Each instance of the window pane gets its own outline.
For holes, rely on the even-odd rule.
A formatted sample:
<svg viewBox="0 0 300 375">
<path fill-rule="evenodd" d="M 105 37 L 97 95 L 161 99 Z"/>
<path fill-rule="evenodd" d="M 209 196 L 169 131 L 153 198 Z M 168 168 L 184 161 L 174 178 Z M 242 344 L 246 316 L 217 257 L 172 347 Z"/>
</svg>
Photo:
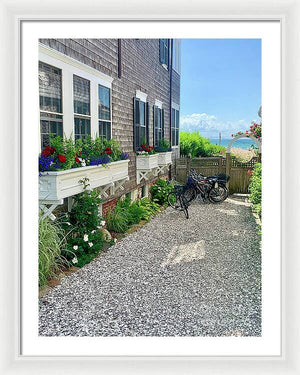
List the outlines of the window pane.
<svg viewBox="0 0 300 375">
<path fill-rule="evenodd" d="M 41 145 L 42 149 L 50 144 L 50 135 L 63 137 L 63 135 L 62 116 L 58 115 L 53 115 L 46 113 L 41 113 L 41 120 L 40 124 L 41 134 Z"/>
<path fill-rule="evenodd" d="M 146 128 L 143 126 L 142 125 L 139 129 L 139 146 L 140 146 L 144 143 L 146 142 Z"/>
<path fill-rule="evenodd" d="M 139 121 L 140 125 L 145 125 L 145 103 L 141 101 L 139 102 L 140 106 L 139 117 Z"/>
<path fill-rule="evenodd" d="M 74 75 L 73 78 L 73 84 L 74 106 L 74 113 L 86 115 L 90 115 L 90 81 Z"/>
<path fill-rule="evenodd" d="M 85 119 L 76 117 L 74 118 L 75 126 L 75 140 L 80 139 L 78 138 L 83 138 L 87 135 L 90 135 L 90 119 Z"/>
<path fill-rule="evenodd" d="M 41 62 L 39 62 L 39 85 L 40 105 L 40 109 L 46 111 L 53 112 L 62 113 L 62 79 L 61 70 Z"/>
<path fill-rule="evenodd" d="M 98 110 L 99 119 L 108 120 L 110 120 L 110 89 L 99 85 L 98 99 L 98 103 L 99 111 Z"/>
<path fill-rule="evenodd" d="M 99 135 L 103 140 L 104 138 L 110 140 L 111 138 L 111 123 L 109 122 L 99 121 Z"/>
<path fill-rule="evenodd" d="M 179 112 L 180 111 L 176 110 L 176 128 L 179 129 Z"/>
</svg>

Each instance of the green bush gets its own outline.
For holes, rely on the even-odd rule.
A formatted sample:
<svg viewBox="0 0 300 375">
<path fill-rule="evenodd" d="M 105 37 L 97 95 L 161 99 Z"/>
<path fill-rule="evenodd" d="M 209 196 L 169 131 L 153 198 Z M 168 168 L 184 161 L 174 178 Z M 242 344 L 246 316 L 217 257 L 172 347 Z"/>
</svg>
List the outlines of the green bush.
<svg viewBox="0 0 300 375">
<path fill-rule="evenodd" d="M 250 200 L 253 206 L 253 211 L 256 212 L 261 218 L 262 212 L 261 204 L 262 196 L 262 167 L 261 163 L 256 163 L 252 172 L 249 188 L 250 194 Z"/>
<path fill-rule="evenodd" d="M 198 156 L 205 157 L 219 155 L 221 151 L 225 151 L 227 149 L 223 146 L 216 145 L 211 143 L 209 139 L 200 136 L 199 132 L 187 133 L 189 132 L 180 132 L 180 154 L 186 156 L 191 155 L 191 157 L 200 157 Z"/>
<path fill-rule="evenodd" d="M 160 206 L 156 203 L 152 201 L 145 197 L 137 202 L 137 205 L 141 208 L 142 212 L 142 216 L 141 219 L 144 220 L 149 221 L 151 217 L 155 215 L 159 210 L 160 212 Z"/>
<path fill-rule="evenodd" d="M 62 254 L 74 265 L 81 267 L 85 264 L 89 262 L 99 254 L 103 246 L 103 239 L 102 234 L 99 230 L 101 227 L 101 218 L 98 211 L 99 205 L 101 201 L 99 194 L 96 189 L 92 191 L 85 191 L 81 194 L 75 196 L 71 212 L 66 214 L 61 217 L 61 226 L 65 231 L 67 242 L 65 249 L 62 249 Z"/>
<path fill-rule="evenodd" d="M 48 279 L 54 276 L 56 271 L 63 265 L 67 263 L 65 259 L 61 256 L 61 247 L 64 243 L 64 233 L 60 226 L 53 222 L 47 218 L 42 219 L 40 216 L 39 221 L 39 286 L 42 286 L 46 284 Z"/>
<path fill-rule="evenodd" d="M 173 191 L 173 186 L 167 181 L 162 179 L 158 179 L 156 183 L 150 189 L 151 197 L 152 201 L 162 206 L 164 206 L 168 205 L 167 198 L 168 194 Z"/>
</svg>

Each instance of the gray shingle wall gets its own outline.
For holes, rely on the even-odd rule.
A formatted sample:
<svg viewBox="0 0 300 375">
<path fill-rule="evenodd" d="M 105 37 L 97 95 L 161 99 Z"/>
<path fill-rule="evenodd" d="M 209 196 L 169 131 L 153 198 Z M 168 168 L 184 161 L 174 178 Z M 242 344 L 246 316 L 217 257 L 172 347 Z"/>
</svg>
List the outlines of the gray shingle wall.
<svg viewBox="0 0 300 375">
<path fill-rule="evenodd" d="M 122 77 L 118 78 L 118 39 L 40 39 L 40 43 L 48 46 L 91 67 L 100 71 L 114 78 L 112 86 L 112 132 L 113 138 L 120 142 L 122 149 L 130 154 L 129 174 L 130 180 L 126 185 L 126 192 L 136 187 L 136 171 L 135 154 L 133 151 L 133 99 L 137 90 L 146 93 L 150 111 L 149 116 L 149 143 L 153 145 L 153 106 L 156 99 L 162 101 L 165 112 L 165 138 L 169 139 L 170 135 L 170 72 L 163 67 L 159 60 L 159 39 L 121 39 L 122 60 Z M 172 101 L 179 103 L 180 97 L 180 78 L 178 74 L 173 71 Z"/>
</svg>

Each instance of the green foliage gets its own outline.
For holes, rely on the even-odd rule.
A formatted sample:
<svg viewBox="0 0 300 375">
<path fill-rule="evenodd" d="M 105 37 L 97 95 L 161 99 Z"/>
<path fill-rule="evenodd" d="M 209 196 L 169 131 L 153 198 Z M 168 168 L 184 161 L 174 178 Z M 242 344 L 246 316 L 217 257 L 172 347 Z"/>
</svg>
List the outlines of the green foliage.
<svg viewBox="0 0 300 375">
<path fill-rule="evenodd" d="M 144 220 L 149 221 L 151 217 L 155 215 L 156 213 L 160 211 L 160 206 L 156 203 L 152 201 L 145 197 L 146 198 L 140 199 L 142 200 L 137 201 L 137 205 L 142 209 L 142 215 L 141 219 Z"/>
<path fill-rule="evenodd" d="M 262 167 L 261 163 L 256 163 L 252 172 L 249 188 L 250 194 L 250 200 L 253 206 L 253 211 L 256 212 L 261 218 L 262 212 L 261 206 L 262 194 Z"/>
<path fill-rule="evenodd" d="M 64 215 L 60 218 L 61 226 L 65 231 L 67 239 L 66 249 L 61 250 L 65 257 L 75 265 L 80 267 L 89 262 L 99 254 L 103 246 L 103 238 L 101 232 L 99 231 L 101 218 L 98 212 L 99 205 L 101 201 L 99 194 L 96 189 L 92 191 L 84 191 L 82 194 L 74 196 L 74 203 L 72 207 L 71 212 Z"/>
<path fill-rule="evenodd" d="M 139 207 L 136 202 L 131 202 L 129 198 L 118 201 L 116 206 L 114 210 L 110 210 L 106 218 L 107 228 L 112 231 L 119 233 L 123 233 L 127 231 L 132 225 L 139 223 L 142 218 L 143 214 L 143 209 Z"/>
<path fill-rule="evenodd" d="M 66 157 L 66 161 L 62 164 L 62 166 L 61 170 L 66 170 L 72 168 L 75 163 L 76 151 L 76 147 L 75 149 L 74 143 L 71 137 L 69 138 L 61 138 L 60 136 L 54 137 L 50 136 L 50 146 L 56 149 L 55 155 L 63 155 Z"/>
<path fill-rule="evenodd" d="M 173 186 L 167 181 L 162 179 L 158 179 L 155 185 L 153 185 L 150 189 L 151 197 L 152 201 L 153 201 L 159 205 L 164 206 L 168 205 L 167 198 L 168 194 L 173 191 Z"/>
<path fill-rule="evenodd" d="M 160 152 L 166 152 L 171 151 L 171 146 L 169 141 L 165 139 L 160 139 L 159 142 L 158 146 L 155 149 L 155 151 Z"/>
<path fill-rule="evenodd" d="M 187 133 L 189 132 L 180 132 L 180 154 L 186 156 L 190 155 L 192 157 L 200 157 L 198 156 L 205 157 L 218 155 L 227 149 L 223 146 L 215 145 L 210 143 L 209 139 L 200 136 L 199 132 Z"/>
<path fill-rule="evenodd" d="M 42 219 L 40 216 L 39 221 L 39 285 L 42 286 L 46 284 L 48 279 L 54 276 L 56 271 L 63 265 L 67 263 L 63 257 L 62 257 L 60 248 L 64 243 L 64 233 L 62 229 L 55 223 L 46 218 Z"/>
</svg>

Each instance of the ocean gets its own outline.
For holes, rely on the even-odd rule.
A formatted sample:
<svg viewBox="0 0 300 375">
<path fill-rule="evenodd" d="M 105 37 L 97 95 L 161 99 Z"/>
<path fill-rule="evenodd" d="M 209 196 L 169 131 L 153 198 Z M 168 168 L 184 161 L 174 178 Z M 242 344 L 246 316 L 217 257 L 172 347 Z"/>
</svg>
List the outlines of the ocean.
<svg viewBox="0 0 300 375">
<path fill-rule="evenodd" d="M 234 148 L 249 149 L 253 144 L 256 145 L 255 142 L 250 139 L 242 138 L 244 139 L 239 139 L 233 143 L 232 147 Z M 221 145 L 227 147 L 229 143 L 232 139 L 221 139 Z M 219 145 L 219 139 L 217 138 L 209 138 L 211 143 Z"/>
</svg>

